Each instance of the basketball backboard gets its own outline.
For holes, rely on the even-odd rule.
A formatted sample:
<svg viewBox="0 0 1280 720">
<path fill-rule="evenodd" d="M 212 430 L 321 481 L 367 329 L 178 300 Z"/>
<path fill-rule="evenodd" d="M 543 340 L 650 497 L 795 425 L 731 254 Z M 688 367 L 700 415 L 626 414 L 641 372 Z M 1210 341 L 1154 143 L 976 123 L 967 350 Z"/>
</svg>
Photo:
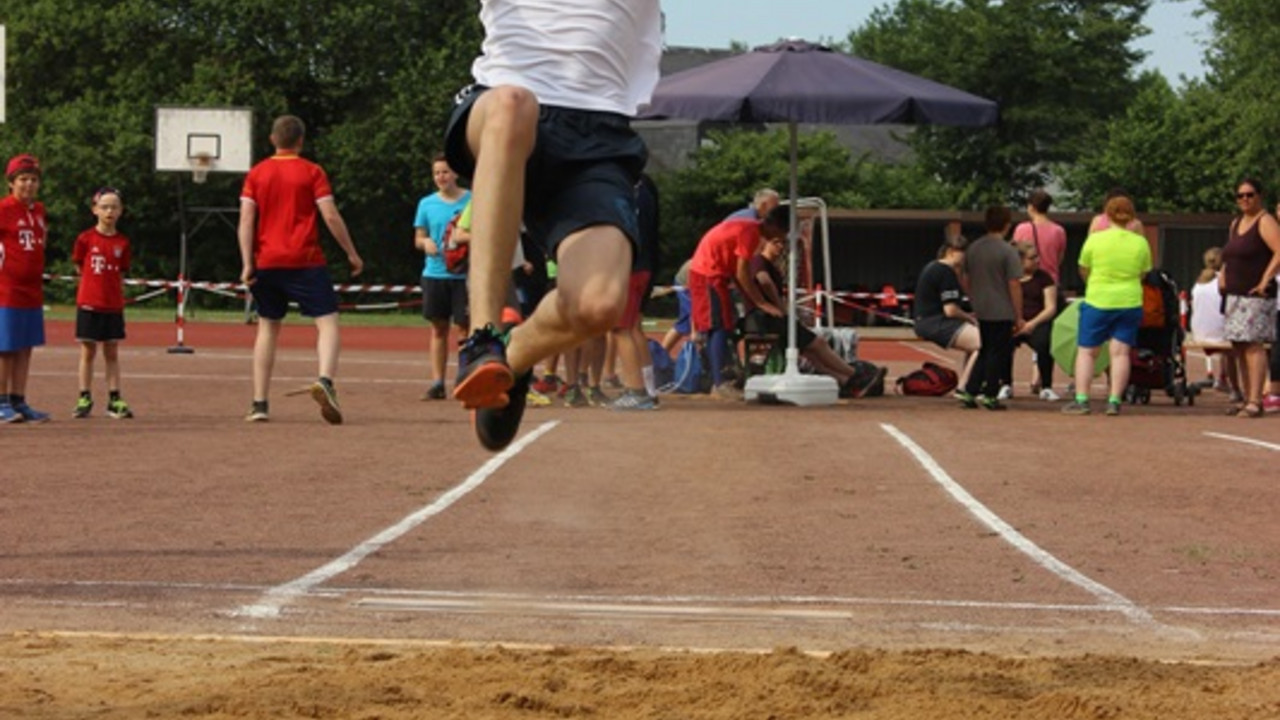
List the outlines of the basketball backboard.
<svg viewBox="0 0 1280 720">
<path fill-rule="evenodd" d="M 247 173 L 252 166 L 252 109 L 231 107 L 209 108 L 158 106 L 156 110 L 155 171 Z"/>
</svg>

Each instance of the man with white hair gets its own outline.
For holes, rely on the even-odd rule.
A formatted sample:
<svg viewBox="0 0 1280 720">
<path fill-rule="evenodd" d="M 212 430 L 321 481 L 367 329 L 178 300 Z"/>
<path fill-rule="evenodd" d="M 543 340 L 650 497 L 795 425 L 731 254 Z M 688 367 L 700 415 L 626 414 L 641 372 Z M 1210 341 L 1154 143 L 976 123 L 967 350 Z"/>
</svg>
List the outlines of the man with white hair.
<svg viewBox="0 0 1280 720">
<path fill-rule="evenodd" d="M 780 204 L 780 195 L 776 190 L 769 188 L 762 188 L 755 193 L 751 204 L 728 215 L 725 219 L 750 219 L 758 221 L 762 220 L 768 216 L 770 212 Z"/>
</svg>

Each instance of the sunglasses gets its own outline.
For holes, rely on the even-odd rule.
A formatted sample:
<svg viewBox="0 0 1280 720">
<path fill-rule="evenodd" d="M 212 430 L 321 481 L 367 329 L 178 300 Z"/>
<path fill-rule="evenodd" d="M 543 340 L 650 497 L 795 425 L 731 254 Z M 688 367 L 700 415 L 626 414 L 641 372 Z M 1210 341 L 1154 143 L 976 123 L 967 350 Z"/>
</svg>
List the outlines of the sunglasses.
<svg viewBox="0 0 1280 720">
<path fill-rule="evenodd" d="M 1257 196 L 1255 192 L 1237 192 L 1235 196 L 1237 200 L 1244 199 L 1252 199 Z"/>
</svg>

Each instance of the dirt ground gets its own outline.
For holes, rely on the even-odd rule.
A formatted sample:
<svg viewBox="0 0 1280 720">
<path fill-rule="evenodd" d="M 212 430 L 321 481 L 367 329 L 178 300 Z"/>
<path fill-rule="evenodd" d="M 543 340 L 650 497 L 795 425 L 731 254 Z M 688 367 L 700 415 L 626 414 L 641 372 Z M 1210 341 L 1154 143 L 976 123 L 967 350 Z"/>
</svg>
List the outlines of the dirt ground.
<svg viewBox="0 0 1280 720">
<path fill-rule="evenodd" d="M 180 360 L 133 345 L 125 370 L 139 418 L 130 424 L 58 418 L 47 426 L 0 430 L 0 719 L 161 718 L 521 719 L 1066 718 L 1280 718 L 1276 532 L 1273 452 L 1204 437 L 1208 431 L 1246 432 L 1275 444 L 1277 421 L 1224 424 L 1217 406 L 1185 411 L 1160 401 L 1117 423 L 1099 417 L 1066 425 L 1054 408 L 1021 399 L 1005 419 L 937 410 L 922 399 L 885 398 L 823 411 L 737 409 L 678 399 L 644 419 L 557 408 L 534 411 L 563 424 L 507 471 L 422 530 L 383 549 L 365 565 L 306 596 L 281 620 L 241 625 L 224 612 L 316 567 L 457 482 L 488 458 L 468 443 L 438 454 L 429 474 L 403 433 L 410 422 L 440 439 L 471 433 L 460 413 L 416 402 L 422 369 L 396 355 L 353 352 L 346 375 L 352 419 L 339 437 L 305 404 L 280 400 L 266 429 L 239 423 L 247 362 L 247 328 L 219 346 L 207 328 L 195 327 L 198 354 Z M 1043 544 L 1134 599 L 1154 619 L 1138 623 L 1005 548 L 930 485 L 900 448 L 886 442 L 880 422 L 892 422 L 919 437 L 958 478 Z M 627 431 L 652 433 L 658 422 L 686 436 L 717 426 L 724 446 L 690 450 L 676 445 L 612 456 L 577 450 Z M 1156 474 L 1138 458 L 1105 456 L 1118 436 L 1147 439 L 1157 435 L 1182 443 L 1178 462 Z M 38 358 L 33 379 L 39 398 L 63 396 L 75 355 L 64 337 Z M 1070 433 L 1079 467 L 1054 470 L 1039 451 L 1007 441 L 1011 426 L 1028 433 Z M 523 614 L 437 609 L 460 593 L 522 605 Z M 921 361 L 903 344 L 865 352 L 900 373 Z M 808 424 L 805 442 L 770 445 L 777 419 Z M 307 377 L 310 355 L 282 357 L 282 389 Z M 287 447 L 269 481 L 244 474 L 276 447 Z M 647 619 L 659 600 L 672 605 L 686 595 L 699 603 L 665 620 Z M 1238 472 L 1202 481 L 1227 456 Z M 977 457 L 998 449 L 1004 462 L 995 473 Z M 768 475 L 749 472 L 771 458 L 786 471 Z M 660 454 L 672 477 L 644 473 Z M 978 439 L 965 453 L 951 439 L 961 432 Z M 351 347 L 387 345 L 351 332 Z M 400 349 L 413 351 L 421 336 L 401 334 Z M 286 347 L 305 348 L 311 337 L 298 332 Z M 92 455 L 99 466 L 90 476 L 79 458 Z M 835 605 L 852 620 L 820 614 Z"/>
<path fill-rule="evenodd" d="M 895 720 L 926 718 L 1113 718 L 1167 720 L 1171 718 L 1256 719 L 1280 717 L 1280 660 L 1246 667 L 1170 664 L 1114 657 L 1014 658 L 952 650 L 909 651 L 853 650 L 818 657 L 785 648 L 762 654 L 667 652 L 653 650 L 426 647 L 414 644 L 261 640 L 154 639 L 20 634 L 0 639 L 0 716 L 13 719 L 132 718 L 313 718 L 501 720 L 519 718 L 699 719 L 784 718 L 857 718 Z"/>
</svg>

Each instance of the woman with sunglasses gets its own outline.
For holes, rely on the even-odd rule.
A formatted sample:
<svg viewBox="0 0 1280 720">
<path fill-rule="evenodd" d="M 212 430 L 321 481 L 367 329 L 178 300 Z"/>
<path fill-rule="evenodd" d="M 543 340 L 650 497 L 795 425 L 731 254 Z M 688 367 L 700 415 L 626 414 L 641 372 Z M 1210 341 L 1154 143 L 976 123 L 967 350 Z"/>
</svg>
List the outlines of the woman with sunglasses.
<svg viewBox="0 0 1280 720">
<path fill-rule="evenodd" d="M 1253 178 L 1246 178 L 1237 183 L 1235 196 L 1240 215 L 1231 224 L 1227 243 L 1223 250 L 1223 269 L 1220 275 L 1220 288 L 1225 298 L 1225 316 L 1224 339 L 1233 344 L 1232 352 L 1241 368 L 1241 383 L 1245 404 L 1228 413 L 1241 418 L 1257 418 L 1263 414 L 1263 397 L 1268 361 L 1265 344 L 1276 341 L 1276 275 L 1280 268 L 1280 223 L 1265 210 L 1262 184 Z"/>
</svg>

